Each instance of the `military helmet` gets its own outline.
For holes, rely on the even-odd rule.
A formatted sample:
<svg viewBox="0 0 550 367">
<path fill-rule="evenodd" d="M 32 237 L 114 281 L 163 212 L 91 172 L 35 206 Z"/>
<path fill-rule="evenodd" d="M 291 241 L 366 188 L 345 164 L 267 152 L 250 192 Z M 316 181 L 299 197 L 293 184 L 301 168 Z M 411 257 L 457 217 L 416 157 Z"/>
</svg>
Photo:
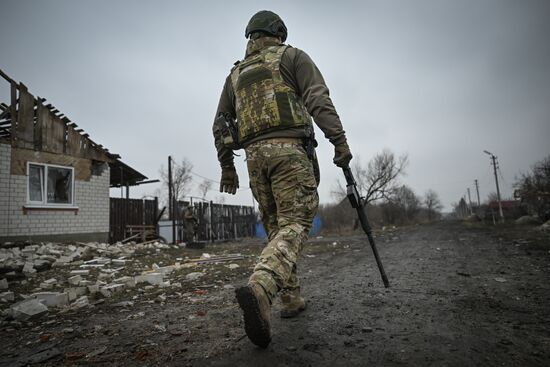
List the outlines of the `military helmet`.
<svg viewBox="0 0 550 367">
<path fill-rule="evenodd" d="M 283 21 L 276 13 L 266 10 L 262 10 L 253 15 L 248 24 L 245 31 L 245 37 L 248 38 L 251 33 L 258 31 L 262 31 L 277 37 L 280 37 L 283 43 L 287 39 L 287 29 Z"/>
</svg>

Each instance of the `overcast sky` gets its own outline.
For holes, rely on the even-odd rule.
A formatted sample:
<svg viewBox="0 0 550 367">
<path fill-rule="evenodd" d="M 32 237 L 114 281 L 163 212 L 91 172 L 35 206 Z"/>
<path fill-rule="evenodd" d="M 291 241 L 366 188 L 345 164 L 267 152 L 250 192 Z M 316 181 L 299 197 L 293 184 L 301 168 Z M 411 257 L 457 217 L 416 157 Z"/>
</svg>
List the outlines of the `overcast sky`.
<svg viewBox="0 0 550 367">
<path fill-rule="evenodd" d="M 277 12 L 286 23 L 289 35 L 286 42 L 307 52 L 322 71 L 346 131 L 353 154 L 365 163 L 384 148 L 409 156 L 410 164 L 402 181 L 421 195 L 430 188 L 438 192 L 447 210 L 471 189 L 474 200 L 474 179 L 479 179 L 482 201 L 495 187 L 489 157 L 482 152 L 487 149 L 499 157 L 502 195 L 512 196 L 514 177 L 550 153 L 550 1 L 542 0 L 302 1 L 86 1 L 62 0 L 46 1 L 2 0 L 0 15 L 0 68 L 14 79 L 23 82 L 35 96 L 44 97 L 110 151 L 121 155 L 123 161 L 152 179 L 159 177 L 158 170 L 170 154 L 178 161 L 185 157 L 193 163 L 196 174 L 218 181 L 220 172 L 210 130 L 222 85 L 234 61 L 243 57 L 245 45 L 244 30 L 249 19 L 258 10 L 267 9 Z M 333 149 L 318 130 L 321 175 L 320 195 L 322 204 L 332 201 L 331 191 L 342 173 L 332 164 Z M 252 204 L 245 163 L 242 156 L 235 159 L 243 189 L 234 197 L 223 194 L 226 203 Z M 130 189 L 133 197 L 153 194 L 160 185 L 152 184 Z M 0 100 L 9 102 L 8 84 L 0 82 Z M 206 197 L 217 200 L 222 197 L 216 185 Z M 204 179 L 194 176 L 195 187 Z"/>
</svg>

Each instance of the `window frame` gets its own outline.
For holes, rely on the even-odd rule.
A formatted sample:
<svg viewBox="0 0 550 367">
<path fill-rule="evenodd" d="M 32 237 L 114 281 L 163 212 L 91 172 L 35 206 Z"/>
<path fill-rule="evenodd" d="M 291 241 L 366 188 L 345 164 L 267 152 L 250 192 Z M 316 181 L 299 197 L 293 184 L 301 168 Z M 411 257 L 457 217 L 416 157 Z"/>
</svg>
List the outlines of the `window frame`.
<svg viewBox="0 0 550 367">
<path fill-rule="evenodd" d="M 75 204 L 75 184 L 74 167 L 28 161 L 27 163 L 26 196 L 26 208 L 56 208 L 79 209 Z M 49 167 L 71 170 L 71 203 L 48 203 L 47 195 L 48 191 L 48 171 Z M 30 201 L 30 167 L 31 165 L 43 167 L 43 175 L 41 184 L 42 194 L 42 201 Z"/>
</svg>

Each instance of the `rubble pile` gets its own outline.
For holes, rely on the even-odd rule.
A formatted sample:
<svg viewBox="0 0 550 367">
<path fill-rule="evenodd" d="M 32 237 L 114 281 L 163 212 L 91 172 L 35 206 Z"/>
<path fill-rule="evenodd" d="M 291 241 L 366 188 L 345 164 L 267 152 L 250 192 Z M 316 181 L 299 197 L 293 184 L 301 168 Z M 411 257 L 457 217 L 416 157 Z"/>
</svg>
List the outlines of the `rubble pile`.
<svg viewBox="0 0 550 367">
<path fill-rule="evenodd" d="M 176 257 L 176 262 L 161 267 L 155 263 L 147 264 L 145 257 L 161 254 L 165 251 L 181 249 L 178 245 L 168 245 L 152 241 L 144 243 L 119 243 L 112 245 L 101 243 L 80 243 L 72 245 L 49 243 L 29 245 L 25 247 L 0 248 L 0 304 L 10 304 L 3 312 L 4 317 L 24 321 L 40 317 L 54 308 L 62 311 L 78 309 L 100 303 L 106 298 L 110 298 L 136 288 L 141 292 L 165 287 L 180 288 L 181 284 L 170 279 L 170 274 L 177 270 L 195 267 L 200 264 L 218 263 L 242 259 L 246 256 L 238 254 L 213 257 L 207 254 L 195 259 Z M 192 281 L 201 278 L 205 273 L 198 271 L 194 271 L 179 278 L 183 281 Z M 14 293 L 13 288 L 24 289 L 29 292 Z M 238 264 L 231 264 L 228 269 L 238 269 Z M 169 260 L 173 257 L 165 255 Z"/>
</svg>

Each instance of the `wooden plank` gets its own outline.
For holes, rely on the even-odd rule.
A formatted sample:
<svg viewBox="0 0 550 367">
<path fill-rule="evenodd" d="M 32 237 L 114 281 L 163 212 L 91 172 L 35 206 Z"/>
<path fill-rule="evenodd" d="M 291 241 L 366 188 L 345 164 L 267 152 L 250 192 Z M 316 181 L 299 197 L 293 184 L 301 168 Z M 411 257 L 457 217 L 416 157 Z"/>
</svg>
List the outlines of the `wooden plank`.
<svg viewBox="0 0 550 367">
<path fill-rule="evenodd" d="M 16 129 L 17 123 L 17 112 L 16 108 L 17 100 L 17 92 L 16 83 L 12 82 L 10 87 L 11 103 L 10 107 L 11 123 L 11 136 L 12 146 L 16 146 L 15 145 L 17 138 L 17 133 Z"/>
<path fill-rule="evenodd" d="M 45 113 L 49 112 L 48 111 L 40 100 L 37 101 L 37 121 L 35 125 L 34 134 L 35 132 L 34 146 L 35 150 L 42 150 L 43 135 L 44 127 L 46 123 L 44 120 Z"/>
<path fill-rule="evenodd" d="M 20 83 L 19 90 L 19 95 L 17 133 L 17 146 L 29 149 L 34 149 L 34 108 L 35 98 L 28 91 L 24 85 Z"/>
<path fill-rule="evenodd" d="M 49 146 L 51 150 L 46 149 L 46 150 L 54 153 L 58 153 L 62 154 L 64 152 L 65 130 L 65 123 L 57 116 L 53 115 L 52 118 L 53 125 L 52 126 L 52 139 Z"/>
<path fill-rule="evenodd" d="M 81 151 L 82 137 L 74 127 L 69 125 L 68 127 L 67 136 L 67 149 L 66 154 L 68 154 L 74 156 L 81 156 Z"/>
</svg>

